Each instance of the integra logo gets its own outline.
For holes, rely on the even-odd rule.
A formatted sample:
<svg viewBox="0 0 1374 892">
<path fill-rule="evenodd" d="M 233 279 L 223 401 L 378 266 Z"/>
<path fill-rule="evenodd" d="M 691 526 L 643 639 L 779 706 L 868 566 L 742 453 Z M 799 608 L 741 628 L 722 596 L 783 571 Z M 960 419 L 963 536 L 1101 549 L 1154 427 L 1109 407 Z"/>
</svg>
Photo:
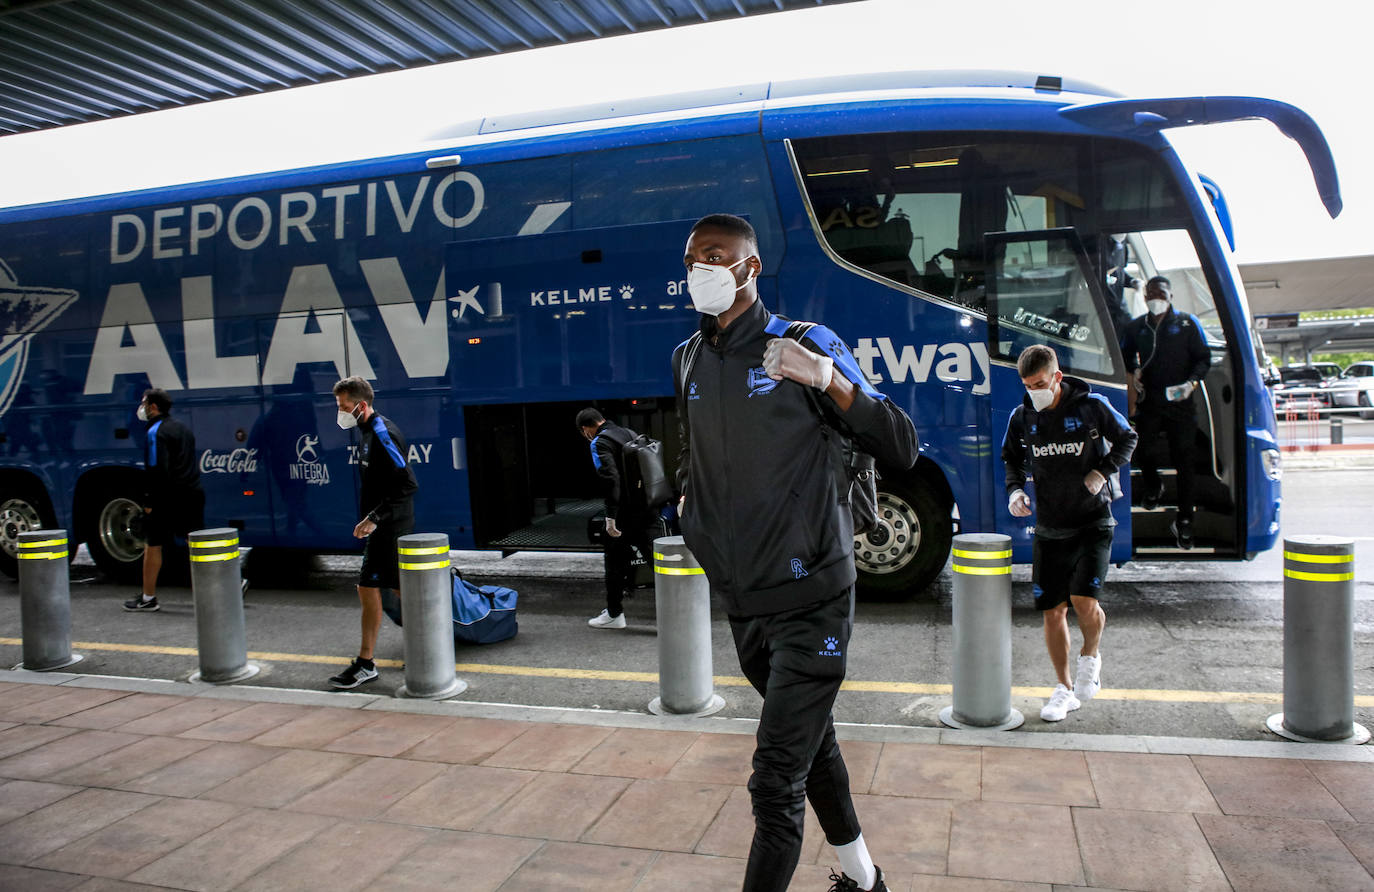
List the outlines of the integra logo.
<svg viewBox="0 0 1374 892">
<path fill-rule="evenodd" d="M 296 442 L 295 449 L 298 461 L 289 466 L 289 480 L 301 481 L 308 485 L 324 485 L 330 482 L 328 466 L 319 461 L 318 451 L 319 437 L 303 433 Z"/>
<path fill-rule="evenodd" d="M 14 400 L 22 382 L 27 363 L 29 342 L 32 336 L 53 322 L 77 297 L 77 292 L 71 290 L 41 287 L 20 287 L 14 274 L 4 262 L 0 260 L 0 415 L 4 414 Z"/>
<path fill-rule="evenodd" d="M 236 448 L 230 452 L 216 453 L 211 450 L 206 450 L 202 453 L 199 465 L 201 473 L 254 473 L 257 469 L 256 448 Z"/>
</svg>

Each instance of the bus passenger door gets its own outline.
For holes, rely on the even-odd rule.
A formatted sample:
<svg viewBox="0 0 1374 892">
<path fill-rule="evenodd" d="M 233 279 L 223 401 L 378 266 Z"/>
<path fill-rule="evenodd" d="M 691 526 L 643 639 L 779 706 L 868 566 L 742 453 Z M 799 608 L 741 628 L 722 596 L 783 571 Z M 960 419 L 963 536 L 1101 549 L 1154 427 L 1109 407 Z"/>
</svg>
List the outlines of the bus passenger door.
<svg viewBox="0 0 1374 892">
<path fill-rule="evenodd" d="M 986 234 L 987 266 L 986 283 L 989 352 L 994 371 L 992 427 L 998 448 L 990 487 L 1000 493 L 1004 470 L 999 447 L 1012 412 L 1025 393 L 1015 369 L 1020 351 L 1033 344 L 1047 344 L 1055 350 L 1063 374 L 1083 379 L 1125 418 L 1126 412 L 1126 382 L 1119 344 L 1103 292 L 1076 231 L 1070 228 Z M 1111 505 L 1116 524 L 1111 559 L 1120 562 L 1130 559 L 1132 544 L 1128 470 L 1124 468 L 1118 477 L 1124 494 Z M 996 512 L 997 531 L 1012 535 L 1016 561 L 1029 561 L 1035 518 L 1013 518 L 1003 503 Z"/>
</svg>

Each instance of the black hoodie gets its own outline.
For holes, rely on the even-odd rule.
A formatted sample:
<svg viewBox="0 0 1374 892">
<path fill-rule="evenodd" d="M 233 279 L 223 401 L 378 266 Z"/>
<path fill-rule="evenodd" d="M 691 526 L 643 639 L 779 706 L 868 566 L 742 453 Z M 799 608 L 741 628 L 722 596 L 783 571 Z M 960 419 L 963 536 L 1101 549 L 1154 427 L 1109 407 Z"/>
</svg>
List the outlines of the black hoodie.
<svg viewBox="0 0 1374 892">
<path fill-rule="evenodd" d="M 1008 495 L 1025 486 L 1028 469 L 1035 480 L 1036 535 L 1045 538 L 1065 538 L 1084 528 L 1114 526 L 1110 510 L 1110 486 L 1105 486 L 1094 496 L 1084 484 L 1084 478 L 1095 469 L 1108 479 L 1128 463 L 1137 441 L 1137 434 L 1103 396 L 1093 393 L 1087 383 L 1078 378 L 1064 376 L 1058 405 L 1037 413 L 1027 395 L 1011 415 L 1002 449 Z"/>
<path fill-rule="evenodd" d="M 790 380 L 774 381 L 763 372 L 762 357 L 768 341 L 783 334 L 787 321 L 771 315 L 758 299 L 723 331 L 712 316 L 701 316 L 701 347 L 682 381 L 684 342 L 673 356 L 681 435 L 678 483 L 686 498 L 681 520 L 684 538 L 731 616 L 754 616 L 775 613 L 834 598 L 855 581 L 852 523 L 847 505 L 841 502 L 835 477 L 841 459 L 838 429 L 893 472 L 908 469 L 916 460 L 919 444 L 911 419 L 869 383 L 846 345 L 831 331 L 817 324 L 800 342 L 814 352 L 834 358 L 836 372 L 857 384 L 853 405 L 844 413 L 826 395 Z"/>
</svg>

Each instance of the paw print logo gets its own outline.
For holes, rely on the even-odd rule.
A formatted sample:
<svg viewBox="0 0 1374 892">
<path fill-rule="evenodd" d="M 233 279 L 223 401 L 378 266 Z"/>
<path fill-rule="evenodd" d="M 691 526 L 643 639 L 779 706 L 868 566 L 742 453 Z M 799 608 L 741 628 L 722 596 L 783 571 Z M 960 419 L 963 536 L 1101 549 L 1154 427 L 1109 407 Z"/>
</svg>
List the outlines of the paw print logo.
<svg viewBox="0 0 1374 892">
<path fill-rule="evenodd" d="M 634 292 L 634 287 L 628 283 L 620 286 L 619 290 L 622 299 L 627 300 L 632 299 Z"/>
<path fill-rule="evenodd" d="M 827 637 L 824 642 L 824 649 L 834 651 L 838 646 L 838 642 L 836 638 L 832 637 Z"/>
</svg>

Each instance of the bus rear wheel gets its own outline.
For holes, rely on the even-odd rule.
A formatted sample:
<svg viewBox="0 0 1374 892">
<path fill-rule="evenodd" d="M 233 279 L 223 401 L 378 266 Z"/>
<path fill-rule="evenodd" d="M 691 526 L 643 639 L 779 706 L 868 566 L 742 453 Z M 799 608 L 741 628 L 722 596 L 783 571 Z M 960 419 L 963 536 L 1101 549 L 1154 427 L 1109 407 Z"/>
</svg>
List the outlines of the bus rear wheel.
<svg viewBox="0 0 1374 892">
<path fill-rule="evenodd" d="M 95 501 L 97 512 L 89 529 L 87 547 L 95 564 L 111 580 L 121 584 L 133 584 L 141 581 L 143 551 L 145 547 L 142 506 L 128 493 L 118 490 L 108 491 Z"/>
<path fill-rule="evenodd" d="M 46 503 L 36 493 L 22 491 L 17 495 L 9 496 L 0 501 L 0 571 L 11 578 L 18 578 L 18 541 L 21 533 L 49 528 L 54 525 L 45 515 Z"/>
<path fill-rule="evenodd" d="M 860 593 L 870 600 L 909 600 L 929 586 L 939 575 L 947 560 L 952 540 L 952 522 L 948 510 L 943 509 L 938 499 L 918 483 L 884 478 L 879 483 L 876 528 L 865 534 L 855 536 L 854 551 Z"/>
</svg>

